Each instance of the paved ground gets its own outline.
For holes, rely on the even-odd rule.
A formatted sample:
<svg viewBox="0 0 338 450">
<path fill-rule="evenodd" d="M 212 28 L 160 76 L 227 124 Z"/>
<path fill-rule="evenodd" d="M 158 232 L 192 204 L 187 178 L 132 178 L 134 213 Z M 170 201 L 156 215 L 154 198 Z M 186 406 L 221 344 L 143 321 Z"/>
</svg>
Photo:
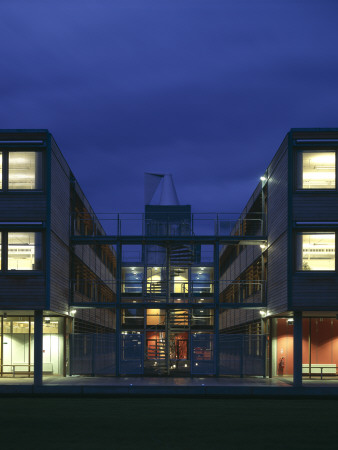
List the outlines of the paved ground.
<svg viewBox="0 0 338 450">
<path fill-rule="evenodd" d="M 43 380 L 43 386 L 34 386 L 33 378 L 0 378 L 0 395 L 26 394 L 53 395 L 187 395 L 265 396 L 296 396 L 300 395 L 313 396 L 338 396 L 338 380 L 334 379 L 321 380 L 317 378 L 310 380 L 303 380 L 303 386 L 295 388 L 292 384 L 292 378 L 287 377 L 270 379 L 258 377 L 242 378 L 211 378 L 195 377 L 191 378 L 147 377 L 85 377 L 81 376 L 63 377 L 46 376 Z"/>
</svg>

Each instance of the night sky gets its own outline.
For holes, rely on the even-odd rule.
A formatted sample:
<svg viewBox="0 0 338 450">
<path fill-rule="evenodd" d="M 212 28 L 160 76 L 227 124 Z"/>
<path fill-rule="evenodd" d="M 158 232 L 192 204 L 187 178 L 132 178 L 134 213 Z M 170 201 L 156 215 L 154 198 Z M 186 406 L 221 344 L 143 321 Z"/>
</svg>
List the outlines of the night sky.
<svg viewBox="0 0 338 450">
<path fill-rule="evenodd" d="M 0 9 L 0 128 L 46 128 L 51 131 L 95 211 L 100 212 L 139 212 L 143 210 L 143 172 L 172 173 L 181 204 L 192 204 L 194 212 L 240 212 L 289 129 L 295 127 L 338 127 L 338 2 L 327 0 L 247 0 L 133 0 L 39 0 L 1 0 Z"/>
</svg>

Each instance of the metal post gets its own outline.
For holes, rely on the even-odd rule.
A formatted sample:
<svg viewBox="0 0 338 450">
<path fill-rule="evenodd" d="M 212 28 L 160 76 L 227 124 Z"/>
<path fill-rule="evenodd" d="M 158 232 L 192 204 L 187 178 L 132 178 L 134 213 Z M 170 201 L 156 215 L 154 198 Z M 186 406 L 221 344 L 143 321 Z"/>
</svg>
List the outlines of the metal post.
<svg viewBox="0 0 338 450">
<path fill-rule="evenodd" d="M 294 311 L 294 338 L 293 342 L 294 354 L 294 366 L 293 385 L 300 387 L 302 386 L 302 311 Z"/>
<path fill-rule="evenodd" d="M 42 386 L 43 359 L 43 310 L 36 310 L 34 313 L 34 386 Z"/>
<path fill-rule="evenodd" d="M 168 307 L 166 310 L 165 333 L 165 352 L 166 356 L 167 374 L 168 376 L 170 373 L 170 310 Z M 166 255 L 166 301 L 168 305 L 171 299 L 171 292 L 170 287 L 171 289 L 170 276 L 170 249 L 168 245 Z"/>
<path fill-rule="evenodd" d="M 311 318 L 309 318 L 309 339 L 308 343 L 309 347 L 309 377 L 311 380 L 311 362 L 312 364 L 311 357 Z"/>
<path fill-rule="evenodd" d="M 244 376 L 244 335 L 241 335 L 241 345 L 240 362 L 240 378 L 243 378 Z"/>
<path fill-rule="evenodd" d="M 120 320 L 121 312 L 120 314 L 121 296 L 121 285 L 122 281 L 121 276 L 121 265 L 122 251 L 121 244 L 119 241 L 116 246 L 116 282 L 117 280 L 116 287 L 116 375 L 118 376 L 120 373 L 120 343 L 121 339 L 120 324 Z"/>
<path fill-rule="evenodd" d="M 214 327 L 215 339 L 214 360 L 216 364 L 215 372 L 216 376 L 219 376 L 219 243 L 217 240 L 214 246 L 214 306 L 215 304 L 214 313 Z"/>
</svg>

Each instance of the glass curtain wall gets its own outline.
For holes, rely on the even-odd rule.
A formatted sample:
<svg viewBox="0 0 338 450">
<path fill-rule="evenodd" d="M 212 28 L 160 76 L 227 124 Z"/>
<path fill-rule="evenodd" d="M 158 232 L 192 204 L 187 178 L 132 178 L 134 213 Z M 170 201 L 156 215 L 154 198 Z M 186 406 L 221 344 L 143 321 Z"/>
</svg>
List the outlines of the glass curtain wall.
<svg viewBox="0 0 338 450">
<path fill-rule="evenodd" d="M 3 316 L 1 333 L 2 341 L 2 355 L 1 376 L 33 376 L 34 372 L 34 318 L 31 316 Z M 64 318 L 60 317 L 44 317 L 43 326 L 43 373 L 46 375 L 64 375 Z"/>
</svg>

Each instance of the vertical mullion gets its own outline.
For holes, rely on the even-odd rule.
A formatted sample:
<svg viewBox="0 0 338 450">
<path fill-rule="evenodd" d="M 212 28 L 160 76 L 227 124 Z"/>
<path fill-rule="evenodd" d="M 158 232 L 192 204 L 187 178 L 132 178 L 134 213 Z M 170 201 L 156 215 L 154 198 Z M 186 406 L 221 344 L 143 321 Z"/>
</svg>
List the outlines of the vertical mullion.
<svg viewBox="0 0 338 450">
<path fill-rule="evenodd" d="M 1 265 L 1 269 L 3 272 L 8 270 L 8 231 L 2 231 L 1 234 L 1 260 L 2 258 Z"/>
<path fill-rule="evenodd" d="M 2 187 L 3 191 L 7 191 L 8 189 L 8 180 L 9 160 L 9 151 L 6 151 L 2 150 Z"/>
</svg>

